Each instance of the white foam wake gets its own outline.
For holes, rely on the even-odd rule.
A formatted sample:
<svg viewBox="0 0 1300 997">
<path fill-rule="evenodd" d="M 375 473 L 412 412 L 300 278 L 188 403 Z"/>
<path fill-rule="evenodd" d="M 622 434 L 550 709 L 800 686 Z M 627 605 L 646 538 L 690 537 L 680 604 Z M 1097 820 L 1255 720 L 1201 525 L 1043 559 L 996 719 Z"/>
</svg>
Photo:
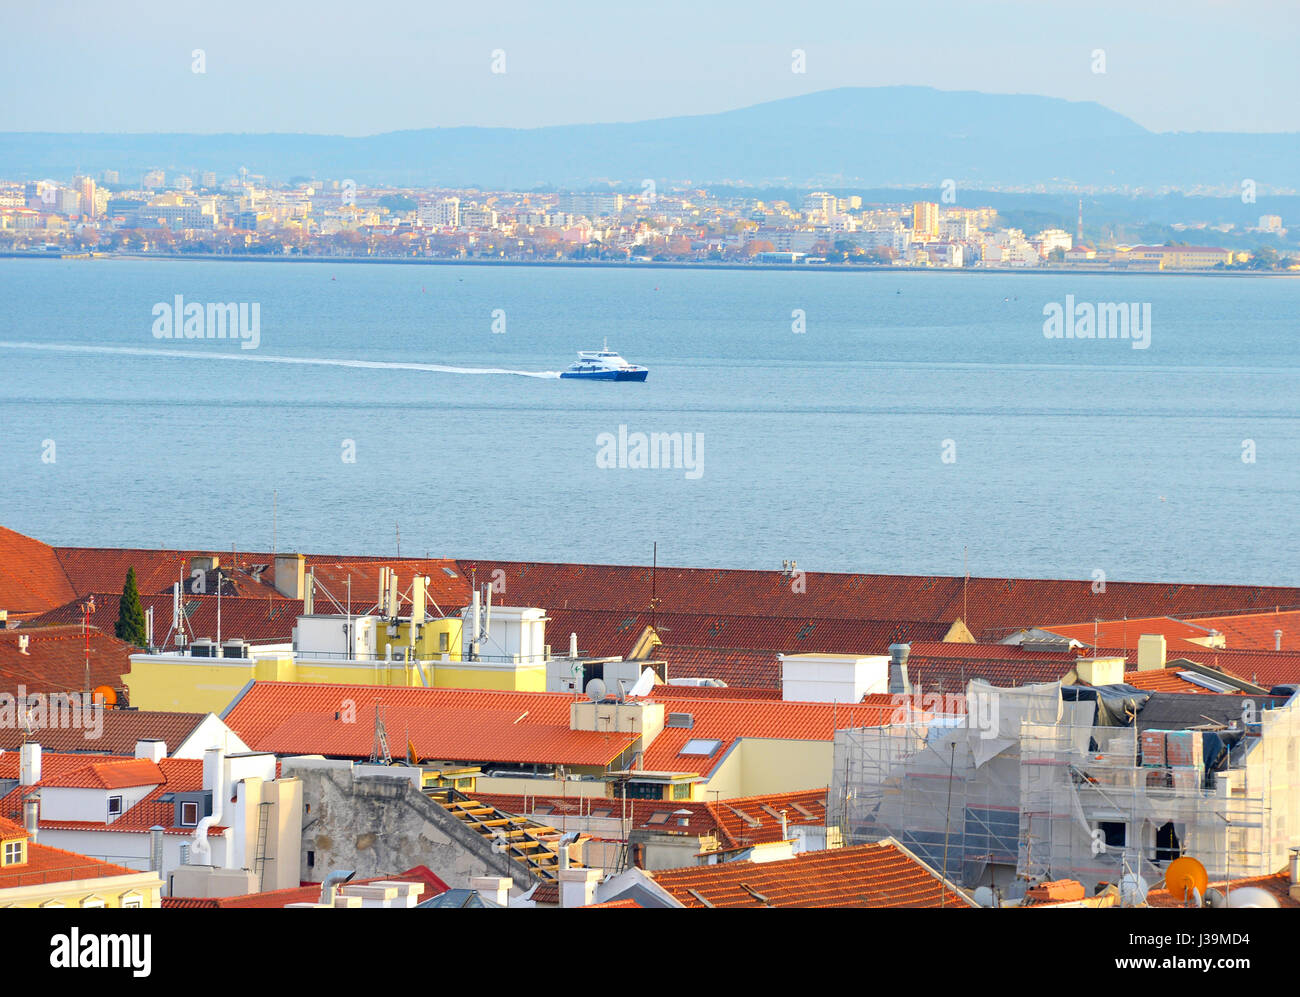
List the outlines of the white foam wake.
<svg viewBox="0 0 1300 997">
<path fill-rule="evenodd" d="M 406 370 L 458 374 L 470 374 L 509 375 L 548 379 L 559 378 L 559 371 L 531 371 L 501 368 L 460 367 L 422 363 L 274 356 L 248 352 L 233 353 L 190 350 L 100 346 L 85 344 L 58 344 L 19 342 L 0 342 L 0 348 L 72 353 L 84 353 L 188 359 L 218 360 L 396 370 Z"/>
</svg>

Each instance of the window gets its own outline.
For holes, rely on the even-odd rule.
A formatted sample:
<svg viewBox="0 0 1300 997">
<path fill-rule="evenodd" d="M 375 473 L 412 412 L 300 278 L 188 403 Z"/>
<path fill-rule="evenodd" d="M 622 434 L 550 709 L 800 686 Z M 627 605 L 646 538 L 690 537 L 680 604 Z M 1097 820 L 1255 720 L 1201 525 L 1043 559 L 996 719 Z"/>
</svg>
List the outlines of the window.
<svg viewBox="0 0 1300 997">
<path fill-rule="evenodd" d="M 122 815 L 123 803 L 123 799 L 121 795 L 108 797 L 108 816 L 111 818 Z"/>
<path fill-rule="evenodd" d="M 449 651 L 449 635 L 445 632 L 440 632 L 438 636 L 439 638 L 439 652 L 445 653 Z"/>
<path fill-rule="evenodd" d="M 104 900 L 97 896 L 92 895 L 83 899 L 80 905 L 83 908 L 104 908 L 105 904 Z"/>
<path fill-rule="evenodd" d="M 692 787 L 690 783 L 673 783 L 671 797 L 675 801 L 680 800 L 691 800 Z"/>
<path fill-rule="evenodd" d="M 122 896 L 120 906 L 124 908 L 139 909 L 143 908 L 143 904 L 142 897 L 138 894 L 131 893 Z"/>
<path fill-rule="evenodd" d="M 25 843 L 22 839 L 4 842 L 4 853 L 3 864 L 6 866 L 18 864 L 23 864 L 25 861 Z"/>
<path fill-rule="evenodd" d="M 198 806 L 197 802 L 181 802 L 181 815 L 180 826 L 189 827 L 197 826 L 198 820 Z"/>
<path fill-rule="evenodd" d="M 314 868 L 314 858 L 315 858 L 313 850 L 307 850 L 306 855 L 306 863 L 308 868 Z"/>
<path fill-rule="evenodd" d="M 671 815 L 669 811 L 655 811 L 652 815 L 646 822 L 647 826 L 654 826 L 666 824 Z"/>
<path fill-rule="evenodd" d="M 1127 825 L 1121 821 L 1098 821 L 1095 828 L 1100 834 L 1094 834 L 1094 838 L 1102 840 L 1107 848 L 1124 849 L 1127 845 Z"/>
</svg>

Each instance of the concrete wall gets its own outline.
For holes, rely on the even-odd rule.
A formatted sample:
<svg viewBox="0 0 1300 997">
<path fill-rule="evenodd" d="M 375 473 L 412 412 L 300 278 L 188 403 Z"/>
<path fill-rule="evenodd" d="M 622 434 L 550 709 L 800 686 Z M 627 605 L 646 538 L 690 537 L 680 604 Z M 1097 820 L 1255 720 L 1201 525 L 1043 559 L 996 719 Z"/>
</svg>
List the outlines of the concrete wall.
<svg viewBox="0 0 1300 997">
<path fill-rule="evenodd" d="M 470 876 L 510 876 L 520 892 L 531 884 L 532 878 L 523 865 L 492 849 L 491 844 L 422 794 L 407 773 L 419 770 L 398 768 L 371 773 L 375 766 L 354 766 L 347 762 L 306 758 L 286 758 L 282 764 L 282 776 L 299 779 L 303 787 L 304 817 L 301 846 L 304 857 L 300 873 L 301 880 L 319 882 L 333 870 L 350 869 L 360 878 L 395 874 L 422 863 L 454 888 L 465 887 Z M 306 852 L 314 853 L 313 866 L 307 866 Z"/>
</svg>

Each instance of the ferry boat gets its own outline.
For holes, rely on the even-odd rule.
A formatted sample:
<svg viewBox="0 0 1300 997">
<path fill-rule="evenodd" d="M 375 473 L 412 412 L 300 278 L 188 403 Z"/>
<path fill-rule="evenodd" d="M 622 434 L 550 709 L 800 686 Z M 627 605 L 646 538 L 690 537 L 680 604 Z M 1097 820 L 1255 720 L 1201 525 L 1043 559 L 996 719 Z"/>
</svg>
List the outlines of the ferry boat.
<svg viewBox="0 0 1300 997">
<path fill-rule="evenodd" d="M 609 350 L 606 339 L 602 351 L 579 351 L 578 355 L 579 359 L 566 370 L 560 374 L 561 378 L 616 381 L 645 381 L 648 374 L 648 368 L 630 364 L 618 354 Z"/>
</svg>

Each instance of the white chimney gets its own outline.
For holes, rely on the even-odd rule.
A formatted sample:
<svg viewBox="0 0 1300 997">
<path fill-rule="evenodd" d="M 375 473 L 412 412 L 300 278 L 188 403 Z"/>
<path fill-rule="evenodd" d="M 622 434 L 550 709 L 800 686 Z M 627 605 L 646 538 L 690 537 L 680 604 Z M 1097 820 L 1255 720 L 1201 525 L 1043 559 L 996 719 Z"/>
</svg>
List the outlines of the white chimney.
<svg viewBox="0 0 1300 997">
<path fill-rule="evenodd" d="M 1300 848 L 1292 847 L 1290 851 L 1289 874 L 1289 890 L 1290 896 L 1294 899 L 1300 900 Z"/>
<path fill-rule="evenodd" d="M 19 652 L 25 655 L 29 653 L 28 649 L 30 637 L 26 634 L 20 634 L 18 638 L 18 646 Z"/>
<path fill-rule="evenodd" d="M 469 887 L 485 898 L 495 903 L 501 907 L 508 907 L 510 891 L 513 885 L 513 879 L 508 877 L 471 877 L 469 881 Z"/>
<path fill-rule="evenodd" d="M 154 739 L 141 739 L 136 741 L 134 757 L 140 759 L 147 759 L 157 763 L 167 757 L 167 747 L 165 741 Z"/>
<path fill-rule="evenodd" d="M 559 871 L 559 896 L 561 908 L 573 908 L 591 906 L 595 901 L 596 889 L 602 875 L 602 869 L 586 868 L 575 869 L 570 868 Z"/>
<path fill-rule="evenodd" d="M 21 786 L 33 786 L 39 784 L 41 777 L 41 744 L 28 742 L 22 745 L 20 756 L 20 773 L 19 780 Z"/>
<path fill-rule="evenodd" d="M 1137 671 L 1157 670 L 1165 668 L 1167 660 L 1167 643 L 1164 635 L 1156 634 L 1144 634 L 1139 637 L 1137 652 Z"/>
<path fill-rule="evenodd" d="M 1275 646 L 1275 651 L 1282 651 L 1283 630 L 1279 629 L 1274 630 Z"/>
<path fill-rule="evenodd" d="M 570 636 L 569 651 L 569 657 L 575 659 L 578 657 L 578 640 L 576 632 L 571 632 Z"/>
</svg>

